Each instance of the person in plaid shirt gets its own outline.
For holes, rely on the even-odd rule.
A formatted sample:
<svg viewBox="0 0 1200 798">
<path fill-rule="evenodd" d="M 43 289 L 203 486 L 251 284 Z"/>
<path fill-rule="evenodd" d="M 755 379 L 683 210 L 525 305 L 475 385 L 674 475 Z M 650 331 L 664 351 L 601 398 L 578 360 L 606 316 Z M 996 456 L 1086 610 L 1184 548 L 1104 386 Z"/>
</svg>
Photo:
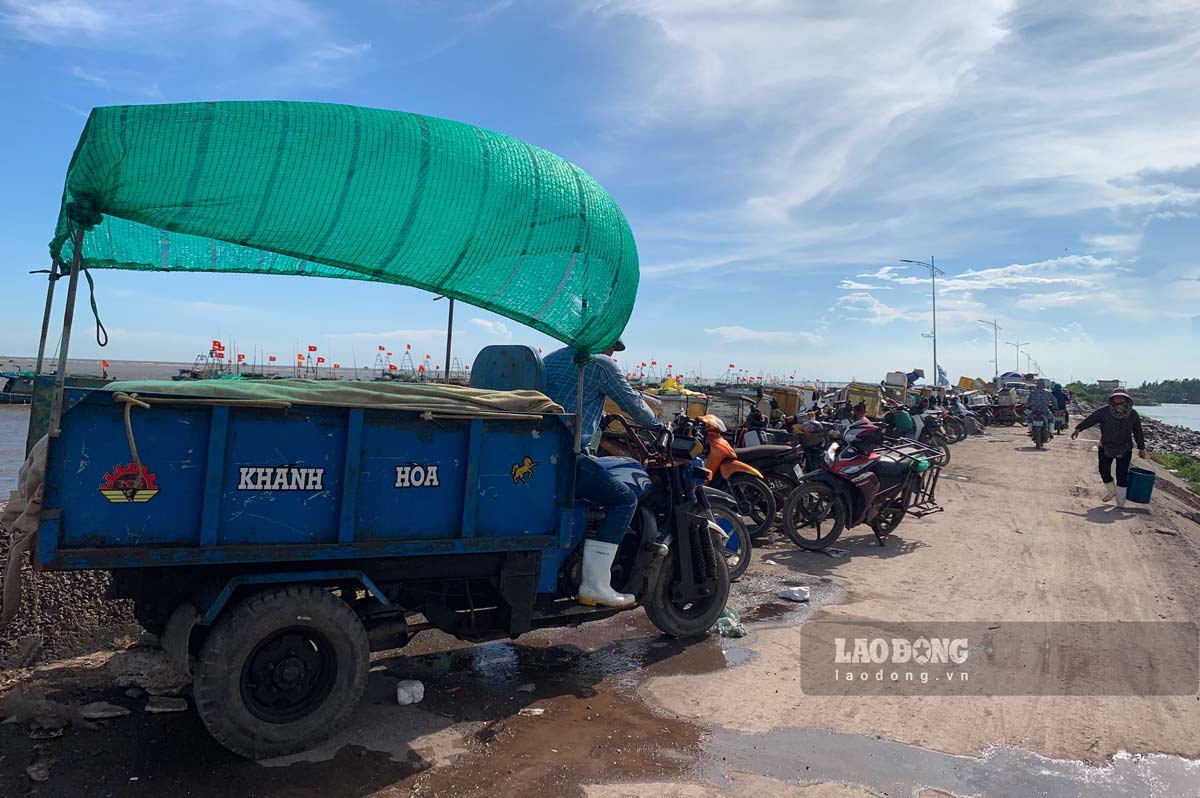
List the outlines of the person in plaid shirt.
<svg viewBox="0 0 1200 798">
<path fill-rule="evenodd" d="M 626 533 L 637 509 L 637 497 L 629 487 L 606 469 L 602 461 L 588 454 L 586 447 L 599 428 L 606 397 L 610 398 L 638 424 L 652 428 L 662 427 L 661 421 L 632 388 L 611 358 L 612 352 L 625 350 L 620 340 L 602 354 L 591 355 L 584 366 L 581 439 L 585 448 L 577 457 L 576 497 L 604 507 L 605 514 L 594 539 L 584 541 L 583 576 L 578 595 L 580 603 L 621 608 L 630 606 L 636 601 L 634 596 L 617 592 L 611 585 L 611 569 L 620 542 Z M 576 411 L 578 371 L 573 347 L 565 347 L 546 355 L 547 395 L 571 414 Z"/>
</svg>

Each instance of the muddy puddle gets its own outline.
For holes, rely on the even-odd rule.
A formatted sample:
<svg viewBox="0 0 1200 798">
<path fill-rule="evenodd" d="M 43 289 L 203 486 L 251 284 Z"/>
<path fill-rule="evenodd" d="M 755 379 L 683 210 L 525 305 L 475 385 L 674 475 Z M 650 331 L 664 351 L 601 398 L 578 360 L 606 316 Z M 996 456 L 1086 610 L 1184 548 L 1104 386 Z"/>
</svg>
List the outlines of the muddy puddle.
<svg viewBox="0 0 1200 798">
<path fill-rule="evenodd" d="M 1052 796 L 1056 798 L 1171 798 L 1200 795 L 1200 762 L 1163 754 L 1117 756 L 1104 765 L 1089 765 L 1083 762 L 1050 759 L 1025 750 L 1006 747 L 992 747 L 979 757 L 958 756 L 872 737 L 807 728 L 777 729 L 765 734 L 744 734 L 717 729 L 710 740 L 711 758 L 719 760 L 727 771 L 745 772 L 789 782 L 839 781 L 855 784 L 881 795 L 929 794 L 991 798 L 1013 798 L 1017 796 Z"/>
</svg>

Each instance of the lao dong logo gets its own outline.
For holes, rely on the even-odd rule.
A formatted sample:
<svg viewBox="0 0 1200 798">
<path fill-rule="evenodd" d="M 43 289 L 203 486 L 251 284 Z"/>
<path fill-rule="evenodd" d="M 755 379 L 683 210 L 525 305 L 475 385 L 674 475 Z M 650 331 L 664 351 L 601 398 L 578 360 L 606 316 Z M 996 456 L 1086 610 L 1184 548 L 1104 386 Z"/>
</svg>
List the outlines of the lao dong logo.
<svg viewBox="0 0 1200 798">
<path fill-rule="evenodd" d="M 969 656 L 968 638 L 929 638 L 921 637 L 914 640 L 903 638 L 852 638 L 836 637 L 835 642 L 835 664 L 905 664 L 928 665 L 965 664 Z"/>
</svg>

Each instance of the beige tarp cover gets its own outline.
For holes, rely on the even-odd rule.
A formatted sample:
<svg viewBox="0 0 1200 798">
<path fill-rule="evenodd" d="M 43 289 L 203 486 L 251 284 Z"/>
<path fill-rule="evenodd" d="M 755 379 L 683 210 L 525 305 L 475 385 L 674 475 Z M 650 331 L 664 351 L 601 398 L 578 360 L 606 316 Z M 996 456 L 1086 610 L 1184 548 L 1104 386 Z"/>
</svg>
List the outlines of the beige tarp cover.
<svg viewBox="0 0 1200 798">
<path fill-rule="evenodd" d="M 210 403 L 286 402 L 291 404 L 373 408 L 432 413 L 439 417 L 504 418 L 566 413 L 562 407 L 538 391 L 498 391 L 437 383 L 359 382 L 333 380 L 268 379 L 262 380 L 130 381 L 117 381 L 106 386 L 104 390 L 129 395 L 138 394 L 153 403 L 155 396 L 165 396 L 175 400 L 194 398 Z"/>
</svg>

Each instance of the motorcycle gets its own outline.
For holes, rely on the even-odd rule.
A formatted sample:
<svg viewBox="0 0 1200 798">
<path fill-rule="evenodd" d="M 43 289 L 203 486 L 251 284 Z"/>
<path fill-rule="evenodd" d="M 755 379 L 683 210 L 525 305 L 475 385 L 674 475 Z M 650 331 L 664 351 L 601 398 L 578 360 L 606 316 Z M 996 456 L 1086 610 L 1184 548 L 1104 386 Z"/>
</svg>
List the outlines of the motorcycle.
<svg viewBox="0 0 1200 798">
<path fill-rule="evenodd" d="M 776 504 L 772 491 L 759 470 L 740 460 L 737 451 L 723 435 L 728 431 L 723 421 L 715 415 L 707 414 L 694 420 L 681 416 L 676 418 L 676 428 L 682 430 L 697 424 L 703 433 L 707 451 L 705 466 L 710 473 L 708 484 L 731 495 L 737 502 L 738 514 L 744 519 L 751 538 L 765 534 L 775 522 Z"/>
<path fill-rule="evenodd" d="M 941 414 L 928 411 L 920 414 L 922 428 L 917 438 L 917 442 L 935 450 L 940 450 L 940 459 L 938 464 L 943 467 L 951 462 L 950 441 L 943 426 Z"/>
<path fill-rule="evenodd" d="M 1060 409 L 1055 411 L 1054 416 L 1054 430 L 1055 434 L 1064 432 L 1066 429 L 1068 424 L 1066 411 Z"/>
<path fill-rule="evenodd" d="M 675 424 L 671 433 L 677 449 L 673 453 L 677 459 L 687 455 L 693 467 L 684 480 L 686 490 L 697 489 L 712 530 L 719 539 L 731 582 L 744 574 L 751 561 L 752 547 L 751 537 L 739 514 L 738 501 L 732 496 L 707 485 L 710 475 L 700 455 L 704 447 L 698 431 L 685 424 Z M 604 456 L 597 458 L 610 471 L 640 495 L 644 486 L 644 474 L 656 474 L 647 465 L 645 471 L 637 464 L 655 460 L 653 455 L 658 444 L 651 430 L 634 425 L 624 417 L 613 415 L 603 418 L 601 428 L 603 432 L 599 449 Z"/>
<path fill-rule="evenodd" d="M 1031 412 L 1029 423 L 1029 436 L 1034 442 L 1036 449 L 1043 449 L 1045 444 L 1050 440 L 1051 434 L 1047 424 L 1046 414 L 1041 410 Z"/>
<path fill-rule="evenodd" d="M 935 500 L 935 492 L 941 469 L 939 451 L 909 439 L 885 440 L 882 427 L 869 422 L 859 422 L 849 428 L 843 436 L 843 444 L 831 444 L 824 456 L 821 469 L 806 475 L 786 501 L 782 514 L 785 534 L 801 548 L 814 551 L 825 549 L 836 541 L 844 530 L 864 523 L 870 526 L 880 546 L 896 530 L 906 515 L 919 517 L 941 511 Z"/>
</svg>

